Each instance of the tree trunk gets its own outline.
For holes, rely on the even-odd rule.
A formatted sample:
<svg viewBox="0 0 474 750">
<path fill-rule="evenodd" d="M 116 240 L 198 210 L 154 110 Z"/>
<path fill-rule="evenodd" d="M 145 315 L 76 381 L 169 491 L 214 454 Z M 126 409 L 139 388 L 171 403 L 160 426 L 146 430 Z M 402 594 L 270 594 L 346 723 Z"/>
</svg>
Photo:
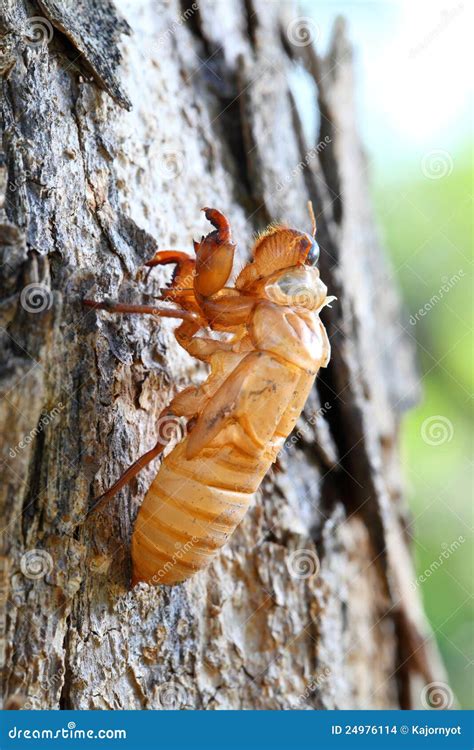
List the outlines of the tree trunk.
<svg viewBox="0 0 474 750">
<path fill-rule="evenodd" d="M 320 59 L 310 41 L 318 29 L 289 6 L 248 0 L 200 0 L 199 4 L 144 0 L 112 3 L 5 0 L 2 27 L 4 202 L 0 230 L 2 261 L 1 398 L 2 448 L 2 606 L 6 604 L 3 690 L 5 701 L 28 708 L 161 709 L 405 708 L 419 705 L 423 684 L 444 676 L 413 583 L 398 455 L 398 429 L 401 412 L 417 398 L 417 382 L 388 266 L 377 237 L 368 194 L 366 163 L 355 129 L 351 53 L 341 22 L 337 24 L 328 56 Z M 158 459 L 99 513 L 86 519 L 89 504 L 156 441 L 157 416 L 176 391 L 203 378 L 205 372 L 174 342 L 173 323 L 85 310 L 80 303 L 84 295 L 140 302 L 154 299 L 170 275 L 157 268 L 147 277 L 141 266 L 158 247 L 191 249 L 191 239 L 208 230 L 199 208 L 213 205 L 229 215 L 243 262 L 255 231 L 278 219 L 309 230 L 308 198 L 316 208 L 322 277 L 337 301 L 323 316 L 332 344 L 331 366 L 321 374 L 298 426 L 242 524 L 211 567 L 180 586 L 130 587 L 130 538 L 138 508 L 158 466 Z M 295 80 L 318 119 L 316 139 L 304 130 Z"/>
</svg>

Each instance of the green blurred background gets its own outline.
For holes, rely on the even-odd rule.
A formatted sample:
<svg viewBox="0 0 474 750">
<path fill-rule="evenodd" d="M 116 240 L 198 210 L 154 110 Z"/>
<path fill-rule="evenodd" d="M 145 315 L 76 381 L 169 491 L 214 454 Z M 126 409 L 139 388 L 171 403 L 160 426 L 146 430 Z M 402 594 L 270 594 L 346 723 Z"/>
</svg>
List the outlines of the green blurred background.
<svg viewBox="0 0 474 750">
<path fill-rule="evenodd" d="M 335 16 L 342 15 L 348 20 L 348 33 L 355 46 L 359 127 L 368 153 L 377 218 L 403 297 L 403 326 L 416 343 L 423 401 L 405 417 L 402 428 L 402 458 L 407 494 L 413 520 L 408 530 L 412 536 L 419 590 L 460 706 L 473 709 L 473 649 L 474 621 L 472 587 L 473 574 L 472 451 L 472 392 L 473 312 L 471 271 L 472 259 L 472 188 L 473 184 L 472 101 L 470 94 L 470 7 L 468 3 L 344 2 L 318 3 L 307 1 L 302 10 L 317 22 L 317 49 L 325 52 Z"/>
<path fill-rule="evenodd" d="M 404 418 L 402 434 L 402 460 L 413 521 L 409 530 L 412 535 L 417 574 L 430 570 L 418 584 L 426 611 L 437 637 L 453 688 L 461 705 L 466 708 L 473 708 L 473 649 L 474 619 L 472 589 L 473 568 L 472 545 L 472 359 L 472 225 L 471 220 L 472 164 L 470 148 L 460 146 L 450 152 L 452 173 L 430 179 L 410 170 L 395 180 L 375 180 L 374 195 L 377 212 L 399 281 L 406 309 L 405 329 L 417 342 L 419 369 L 423 392 L 422 402 Z"/>
</svg>

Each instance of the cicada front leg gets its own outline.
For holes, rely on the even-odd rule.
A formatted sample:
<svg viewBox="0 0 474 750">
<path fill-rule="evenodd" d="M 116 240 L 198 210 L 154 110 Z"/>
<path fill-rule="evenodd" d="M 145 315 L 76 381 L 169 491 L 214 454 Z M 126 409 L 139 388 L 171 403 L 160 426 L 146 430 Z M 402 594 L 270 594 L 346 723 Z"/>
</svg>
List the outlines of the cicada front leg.
<svg viewBox="0 0 474 750">
<path fill-rule="evenodd" d="M 173 264 L 179 266 L 185 264 L 189 261 L 194 264 L 194 260 L 185 252 L 177 250 L 160 250 L 148 261 L 144 265 L 151 268 L 160 265 L 166 265 Z"/>
<path fill-rule="evenodd" d="M 196 274 L 194 280 L 194 289 L 197 300 L 210 297 L 223 289 L 232 272 L 235 249 L 236 245 L 232 242 L 230 225 L 226 217 L 220 212 L 215 209 L 203 208 L 206 217 L 215 228 L 198 242 L 193 243 L 196 254 Z"/>
<path fill-rule="evenodd" d="M 235 245 L 232 241 L 230 225 L 226 217 L 216 209 L 208 208 L 203 208 L 206 217 L 215 228 L 198 242 L 193 242 L 196 258 L 192 258 L 185 252 L 178 250 L 160 250 L 145 265 L 151 268 L 161 265 L 175 265 L 175 269 L 171 283 L 168 288 L 163 290 L 162 299 L 176 302 L 186 309 L 199 310 L 201 300 L 211 297 L 223 289 L 231 274 L 234 259 Z"/>
</svg>

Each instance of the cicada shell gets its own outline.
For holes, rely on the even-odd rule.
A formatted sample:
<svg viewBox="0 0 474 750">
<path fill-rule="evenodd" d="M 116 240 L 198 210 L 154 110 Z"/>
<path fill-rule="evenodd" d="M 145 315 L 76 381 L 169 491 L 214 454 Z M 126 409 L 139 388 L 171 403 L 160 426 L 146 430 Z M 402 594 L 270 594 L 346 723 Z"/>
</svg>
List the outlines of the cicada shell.
<svg viewBox="0 0 474 750">
<path fill-rule="evenodd" d="M 331 301 L 317 267 L 319 249 L 313 235 L 283 225 L 273 226 L 255 240 L 251 260 L 240 273 L 232 287 L 226 285 L 231 274 L 235 249 L 228 220 L 218 210 L 205 208 L 205 213 L 215 229 L 194 245 L 195 258 L 181 251 L 161 251 L 147 264 L 151 267 L 170 263 L 175 265 L 174 279 L 162 298 L 170 306 L 154 307 L 122 305 L 118 303 L 85 301 L 89 306 L 114 312 L 139 313 L 181 318 L 182 322 L 175 332 L 178 342 L 192 355 L 210 366 L 209 376 L 201 386 L 187 388 L 173 399 L 160 418 L 160 428 L 169 427 L 184 417 L 188 431 L 163 460 L 140 508 L 132 539 L 133 583 L 178 584 L 209 565 L 244 517 L 264 477 L 296 424 L 320 367 L 328 365 L 331 347 L 318 313 Z M 138 460 L 100 500 L 108 499 L 163 449 L 164 441 L 161 437 L 155 448 Z M 223 332 L 226 336 L 209 336 L 210 331 Z"/>
</svg>

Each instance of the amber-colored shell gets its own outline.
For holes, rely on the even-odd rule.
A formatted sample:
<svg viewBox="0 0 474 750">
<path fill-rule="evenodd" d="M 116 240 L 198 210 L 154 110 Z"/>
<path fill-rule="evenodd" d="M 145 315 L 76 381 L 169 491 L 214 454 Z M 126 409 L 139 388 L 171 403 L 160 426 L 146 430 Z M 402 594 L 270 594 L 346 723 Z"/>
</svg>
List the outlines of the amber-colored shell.
<svg viewBox="0 0 474 750">
<path fill-rule="evenodd" d="M 200 389 L 191 389 L 175 399 L 172 406 L 175 413 L 198 413 L 190 433 L 165 457 L 140 509 L 132 541 L 133 580 L 159 584 L 177 584 L 207 566 L 229 538 L 246 513 L 262 480 L 296 423 L 320 366 L 329 361 L 329 345 L 325 331 L 316 312 L 282 306 L 262 298 L 254 301 L 249 321 L 234 328 L 236 344 L 225 352 L 214 341 L 215 353 L 206 359 L 211 365 L 211 375 Z M 272 228 L 270 232 L 259 238 L 254 249 L 254 259 L 240 274 L 236 283 L 237 290 L 252 285 L 260 278 L 274 276 L 277 270 L 300 266 L 312 241 L 307 235 L 285 228 Z M 317 270 L 312 269 L 314 280 L 322 287 Z M 236 300 L 235 292 L 225 299 Z"/>
<path fill-rule="evenodd" d="M 186 579 L 195 572 L 207 566 L 241 521 L 252 501 L 253 496 L 299 416 L 315 377 L 315 372 L 306 372 L 271 353 L 254 351 L 245 356 L 229 378 L 233 383 L 224 383 L 203 412 L 194 431 L 166 457 L 145 498 L 138 517 L 132 542 L 132 553 L 135 581 L 143 580 L 154 583 L 174 584 Z M 190 442 L 196 435 L 201 449 L 189 451 Z M 224 412 L 221 403 L 227 396 L 228 408 Z M 328 354 L 322 340 L 318 351 Z"/>
<path fill-rule="evenodd" d="M 211 366 L 209 377 L 199 386 L 190 386 L 176 396 L 162 414 L 165 423 L 183 418 L 189 427 L 186 436 L 166 455 L 139 511 L 132 539 L 133 581 L 172 585 L 185 580 L 208 565 L 242 520 L 261 482 L 296 423 L 320 367 L 327 365 L 331 351 L 325 330 L 319 319 L 319 311 L 330 299 L 309 254 L 316 228 L 312 211 L 313 236 L 284 226 L 272 226 L 256 240 L 250 263 L 241 271 L 233 288 L 225 286 L 232 270 L 234 250 L 229 223 L 223 213 L 206 207 L 205 214 L 215 229 L 194 245 L 196 259 L 178 250 L 160 250 L 146 265 L 175 264 L 174 280 L 161 299 L 176 304 L 175 308 L 84 300 L 87 307 L 128 314 L 133 313 L 179 318 L 182 322 L 174 334 L 186 351 Z M 109 499 L 164 449 L 161 442 L 136 461 L 99 501 Z"/>
</svg>

